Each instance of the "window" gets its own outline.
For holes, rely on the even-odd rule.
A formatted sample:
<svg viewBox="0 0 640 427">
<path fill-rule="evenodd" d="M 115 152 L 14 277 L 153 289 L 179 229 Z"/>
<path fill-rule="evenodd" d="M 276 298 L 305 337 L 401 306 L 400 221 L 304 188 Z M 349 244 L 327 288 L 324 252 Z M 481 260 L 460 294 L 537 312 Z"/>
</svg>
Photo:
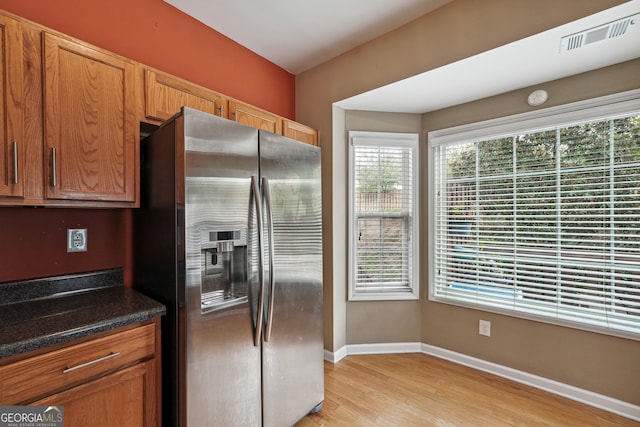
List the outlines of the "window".
<svg viewBox="0 0 640 427">
<path fill-rule="evenodd" d="M 636 338 L 640 337 L 640 93 L 634 92 L 580 104 L 500 120 L 461 129 L 430 134 L 431 159 L 433 170 L 432 183 L 431 299 Z"/>
<path fill-rule="evenodd" d="M 417 157 L 418 134 L 379 133 L 375 132 L 350 132 L 349 161 L 349 232 L 350 256 L 349 265 L 350 273 L 349 300 L 418 299 L 417 247 Z"/>
</svg>

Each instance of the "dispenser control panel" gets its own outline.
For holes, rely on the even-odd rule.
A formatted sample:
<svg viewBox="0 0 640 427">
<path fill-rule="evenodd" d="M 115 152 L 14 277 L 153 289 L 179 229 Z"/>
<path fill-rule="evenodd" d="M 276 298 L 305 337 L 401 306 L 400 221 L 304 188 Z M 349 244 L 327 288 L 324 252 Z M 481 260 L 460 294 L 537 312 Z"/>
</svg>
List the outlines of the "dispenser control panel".
<svg viewBox="0 0 640 427">
<path fill-rule="evenodd" d="M 246 264 L 246 230 L 202 230 L 201 235 L 201 307 L 203 314 L 212 311 L 239 304 L 247 301 Z"/>
</svg>

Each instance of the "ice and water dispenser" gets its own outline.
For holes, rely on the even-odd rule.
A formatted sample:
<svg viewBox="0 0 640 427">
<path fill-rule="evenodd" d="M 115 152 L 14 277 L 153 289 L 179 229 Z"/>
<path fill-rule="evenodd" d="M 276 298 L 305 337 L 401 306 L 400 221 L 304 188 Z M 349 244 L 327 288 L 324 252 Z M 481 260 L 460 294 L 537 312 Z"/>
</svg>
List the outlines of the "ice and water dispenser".
<svg viewBox="0 0 640 427">
<path fill-rule="evenodd" d="M 247 301 L 247 275 L 246 271 L 247 261 L 247 230 L 227 230 L 223 231 L 209 230 L 201 231 L 201 307 L 202 313 L 213 311 L 239 304 Z"/>
</svg>

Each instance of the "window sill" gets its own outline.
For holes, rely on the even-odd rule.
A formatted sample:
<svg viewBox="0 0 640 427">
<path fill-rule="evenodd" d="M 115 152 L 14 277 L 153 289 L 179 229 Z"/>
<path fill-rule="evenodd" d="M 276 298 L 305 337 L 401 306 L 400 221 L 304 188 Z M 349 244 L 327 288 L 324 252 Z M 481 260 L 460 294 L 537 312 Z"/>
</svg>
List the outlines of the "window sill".
<svg viewBox="0 0 640 427">
<path fill-rule="evenodd" d="M 528 320 L 546 324 L 564 327 L 596 333 L 628 339 L 636 341 L 640 341 L 640 334 L 633 332 L 620 329 L 614 329 L 576 321 L 572 321 L 566 318 L 556 318 L 538 315 L 522 311 L 517 311 L 484 305 L 472 302 L 436 296 L 431 293 L 428 298 L 430 302 L 439 303 L 471 309 L 483 312 L 493 313 L 510 317 Z"/>
<path fill-rule="evenodd" d="M 361 292 L 354 295 L 350 294 L 347 301 L 412 301 L 419 300 L 419 295 L 413 292 L 399 292 L 387 293 L 373 292 L 367 293 Z"/>
</svg>

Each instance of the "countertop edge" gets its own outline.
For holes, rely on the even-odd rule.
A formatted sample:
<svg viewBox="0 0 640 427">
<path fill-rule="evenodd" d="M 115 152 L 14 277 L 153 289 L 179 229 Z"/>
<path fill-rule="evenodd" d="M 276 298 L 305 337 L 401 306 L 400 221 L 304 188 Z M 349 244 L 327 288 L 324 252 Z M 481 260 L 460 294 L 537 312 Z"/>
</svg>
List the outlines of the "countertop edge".
<svg viewBox="0 0 640 427">
<path fill-rule="evenodd" d="M 31 335 L 18 338 L 14 341 L 6 341 L 0 345 L 0 360 L 10 357 L 56 345 L 66 343 L 98 333 L 154 319 L 166 315 L 166 306 L 134 290 L 128 289 L 120 296 L 115 296 L 122 299 L 122 305 L 129 308 L 116 310 L 117 313 L 102 315 L 88 321 L 74 321 L 73 314 L 66 318 L 68 325 L 52 332 L 42 333 L 36 330 Z"/>
</svg>

